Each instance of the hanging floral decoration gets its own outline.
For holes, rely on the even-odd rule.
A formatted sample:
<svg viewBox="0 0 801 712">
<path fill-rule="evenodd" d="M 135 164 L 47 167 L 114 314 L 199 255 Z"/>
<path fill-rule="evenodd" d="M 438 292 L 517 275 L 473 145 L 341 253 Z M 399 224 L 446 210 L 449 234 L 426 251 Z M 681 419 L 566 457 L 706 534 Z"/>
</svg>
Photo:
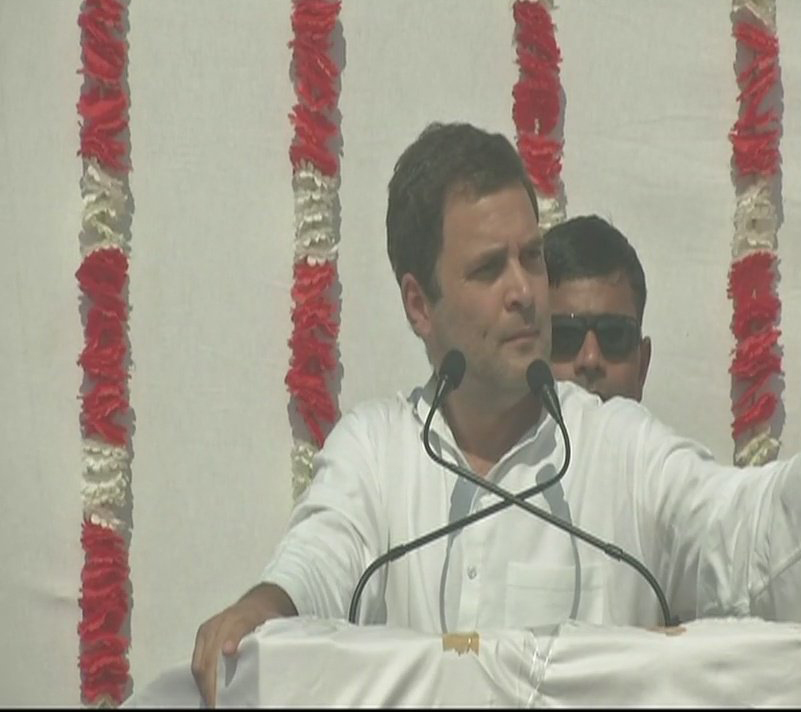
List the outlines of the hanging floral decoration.
<svg viewBox="0 0 801 712">
<path fill-rule="evenodd" d="M 782 376 L 778 322 L 781 306 L 775 287 L 776 277 L 780 157 L 779 142 L 781 131 L 776 95 L 780 79 L 776 25 L 775 0 L 734 0 L 732 12 L 733 32 L 741 64 L 736 78 L 740 89 L 738 118 L 729 134 L 733 148 L 732 171 L 736 191 L 735 228 L 732 250 L 733 258 L 729 274 L 728 294 L 733 303 L 732 329 L 735 345 L 730 371 L 733 380 L 732 433 L 735 443 L 734 462 L 739 465 L 761 464 L 776 458 L 781 443 L 773 432 L 779 428 L 772 420 L 779 404 L 775 385 Z"/>
<path fill-rule="evenodd" d="M 78 627 L 82 701 L 93 706 L 115 706 L 122 702 L 129 686 L 128 637 L 124 630 L 130 607 L 128 551 L 130 510 L 130 417 L 128 397 L 127 293 L 130 209 L 127 175 L 130 167 L 127 135 L 129 99 L 124 79 L 127 57 L 125 5 L 119 0 L 85 0 L 78 19 L 81 33 L 83 85 L 77 107 L 81 120 L 79 153 L 83 159 L 83 172 L 80 184 L 83 203 L 82 226 L 79 241 L 82 261 L 76 275 L 82 296 L 81 307 L 85 345 L 78 360 L 84 374 L 80 420 L 83 439 L 82 522 L 81 542 L 84 553 L 80 601 L 82 617 Z"/>
<path fill-rule="evenodd" d="M 293 38 L 290 43 L 297 103 L 290 114 L 294 135 L 290 150 L 295 208 L 295 259 L 292 292 L 292 325 L 290 365 L 285 380 L 291 396 L 291 405 L 300 416 L 303 426 L 293 423 L 292 478 L 294 496 L 298 497 L 310 483 L 312 459 L 338 416 L 336 397 L 329 386 L 338 366 L 337 339 L 339 332 L 336 258 L 339 240 L 338 221 L 339 160 L 333 145 L 340 134 L 335 117 L 338 101 L 339 68 L 332 55 L 333 36 L 342 2 L 330 0 L 293 0 L 292 22 Z"/>
<path fill-rule="evenodd" d="M 534 185 L 538 200 L 541 227 L 544 231 L 565 219 L 565 197 L 561 176 L 563 143 L 560 126 L 562 108 L 560 74 L 561 53 L 556 40 L 555 27 L 551 18 L 552 0 L 516 0 L 513 6 L 517 61 L 519 68 L 519 78 L 513 89 L 513 116 L 518 150 Z"/>
</svg>

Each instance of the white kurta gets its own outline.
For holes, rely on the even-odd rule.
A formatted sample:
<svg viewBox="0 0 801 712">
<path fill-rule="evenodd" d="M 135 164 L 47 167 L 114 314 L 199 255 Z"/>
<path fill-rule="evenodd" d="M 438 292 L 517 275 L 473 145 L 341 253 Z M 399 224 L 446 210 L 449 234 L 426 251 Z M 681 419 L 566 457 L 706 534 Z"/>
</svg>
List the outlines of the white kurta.
<svg viewBox="0 0 801 712">
<path fill-rule="evenodd" d="M 801 621 L 801 456 L 753 469 L 718 465 L 704 447 L 675 433 L 633 400 L 615 398 L 606 403 L 569 382 L 556 384 L 573 452 L 570 466 L 562 481 L 530 502 L 619 547 L 641 561 L 661 583 L 673 614 L 684 621 L 704 616 L 737 615 Z M 498 501 L 497 497 L 430 460 L 422 445 L 422 431 L 434 386 L 431 382 L 408 397 L 371 401 L 342 416 L 315 460 L 315 480 L 294 509 L 288 531 L 261 577 L 285 588 L 301 614 L 346 618 L 355 585 L 367 566 L 388 549 Z M 512 506 L 412 552 L 374 573 L 362 596 L 359 620 L 435 632 L 552 625 L 570 618 L 603 624 L 654 625 L 663 623 L 656 594 L 637 571 L 521 509 Z M 558 427 L 544 411 L 540 421 L 486 475 L 494 482 L 514 494 L 556 474 L 564 460 L 564 444 Z M 432 421 L 431 444 L 446 460 L 468 466 L 439 412 Z"/>
</svg>

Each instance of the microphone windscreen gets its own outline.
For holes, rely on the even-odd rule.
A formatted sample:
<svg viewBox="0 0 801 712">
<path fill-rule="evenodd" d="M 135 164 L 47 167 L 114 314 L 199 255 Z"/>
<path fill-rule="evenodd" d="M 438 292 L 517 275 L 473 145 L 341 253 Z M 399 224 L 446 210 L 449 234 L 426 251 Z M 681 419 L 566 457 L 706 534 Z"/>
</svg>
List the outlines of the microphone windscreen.
<svg viewBox="0 0 801 712">
<path fill-rule="evenodd" d="M 541 359 L 537 359 L 531 363 L 527 370 L 526 375 L 527 382 L 532 393 L 539 394 L 546 385 L 553 386 L 554 380 L 549 367 L 545 361 Z"/>
<path fill-rule="evenodd" d="M 445 356 L 441 364 L 439 371 L 440 378 L 447 377 L 451 390 L 455 390 L 460 384 L 466 369 L 466 363 L 464 355 L 457 349 L 451 349 Z"/>
</svg>

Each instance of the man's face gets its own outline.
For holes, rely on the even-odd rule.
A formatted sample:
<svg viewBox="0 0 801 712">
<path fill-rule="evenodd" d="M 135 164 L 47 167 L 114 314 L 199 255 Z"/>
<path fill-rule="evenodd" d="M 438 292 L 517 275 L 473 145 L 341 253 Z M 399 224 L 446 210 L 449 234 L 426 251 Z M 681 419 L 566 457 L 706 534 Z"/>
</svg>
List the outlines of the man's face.
<svg viewBox="0 0 801 712">
<path fill-rule="evenodd" d="M 640 401 L 650 359 L 651 349 L 650 338 L 641 339 L 635 328 L 637 314 L 634 293 L 626 276 L 619 272 L 609 276 L 562 281 L 558 286 L 550 288 L 550 301 L 553 318 L 553 349 L 551 363 L 554 377 L 559 380 L 573 381 L 606 400 L 615 395 L 622 395 Z M 580 318 L 570 322 L 569 315 L 580 317 L 604 317 L 595 322 L 595 328 L 582 333 Z"/>
<path fill-rule="evenodd" d="M 424 296 L 412 275 L 405 275 L 402 285 L 407 312 L 415 332 L 425 340 L 433 363 L 438 364 L 450 348 L 458 348 L 464 353 L 467 365 L 463 388 L 491 397 L 518 398 L 528 392 L 524 373 L 535 358 L 547 358 L 550 348 L 550 324 L 548 314 L 548 285 L 542 242 L 534 210 L 524 186 L 517 184 L 479 198 L 460 192 L 452 194 L 446 202 L 443 219 L 443 244 L 435 272 L 442 296 L 433 304 Z"/>
</svg>

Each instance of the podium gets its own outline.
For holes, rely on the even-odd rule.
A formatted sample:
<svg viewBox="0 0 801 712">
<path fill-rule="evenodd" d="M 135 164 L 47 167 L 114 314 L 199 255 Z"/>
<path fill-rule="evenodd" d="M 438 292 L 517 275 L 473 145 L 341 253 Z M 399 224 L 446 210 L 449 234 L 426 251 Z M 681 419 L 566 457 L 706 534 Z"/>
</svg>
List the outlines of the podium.
<svg viewBox="0 0 801 712">
<path fill-rule="evenodd" d="M 443 636 L 384 626 L 355 626 L 346 622 L 304 617 L 272 620 L 241 641 L 238 657 L 219 659 L 218 707 L 419 707 L 690 706 L 801 706 L 801 624 L 768 622 L 757 619 L 701 619 L 669 630 L 605 626 L 570 621 L 548 628 L 469 632 Z M 138 690 L 123 707 L 203 707 L 187 659 Z"/>
</svg>

